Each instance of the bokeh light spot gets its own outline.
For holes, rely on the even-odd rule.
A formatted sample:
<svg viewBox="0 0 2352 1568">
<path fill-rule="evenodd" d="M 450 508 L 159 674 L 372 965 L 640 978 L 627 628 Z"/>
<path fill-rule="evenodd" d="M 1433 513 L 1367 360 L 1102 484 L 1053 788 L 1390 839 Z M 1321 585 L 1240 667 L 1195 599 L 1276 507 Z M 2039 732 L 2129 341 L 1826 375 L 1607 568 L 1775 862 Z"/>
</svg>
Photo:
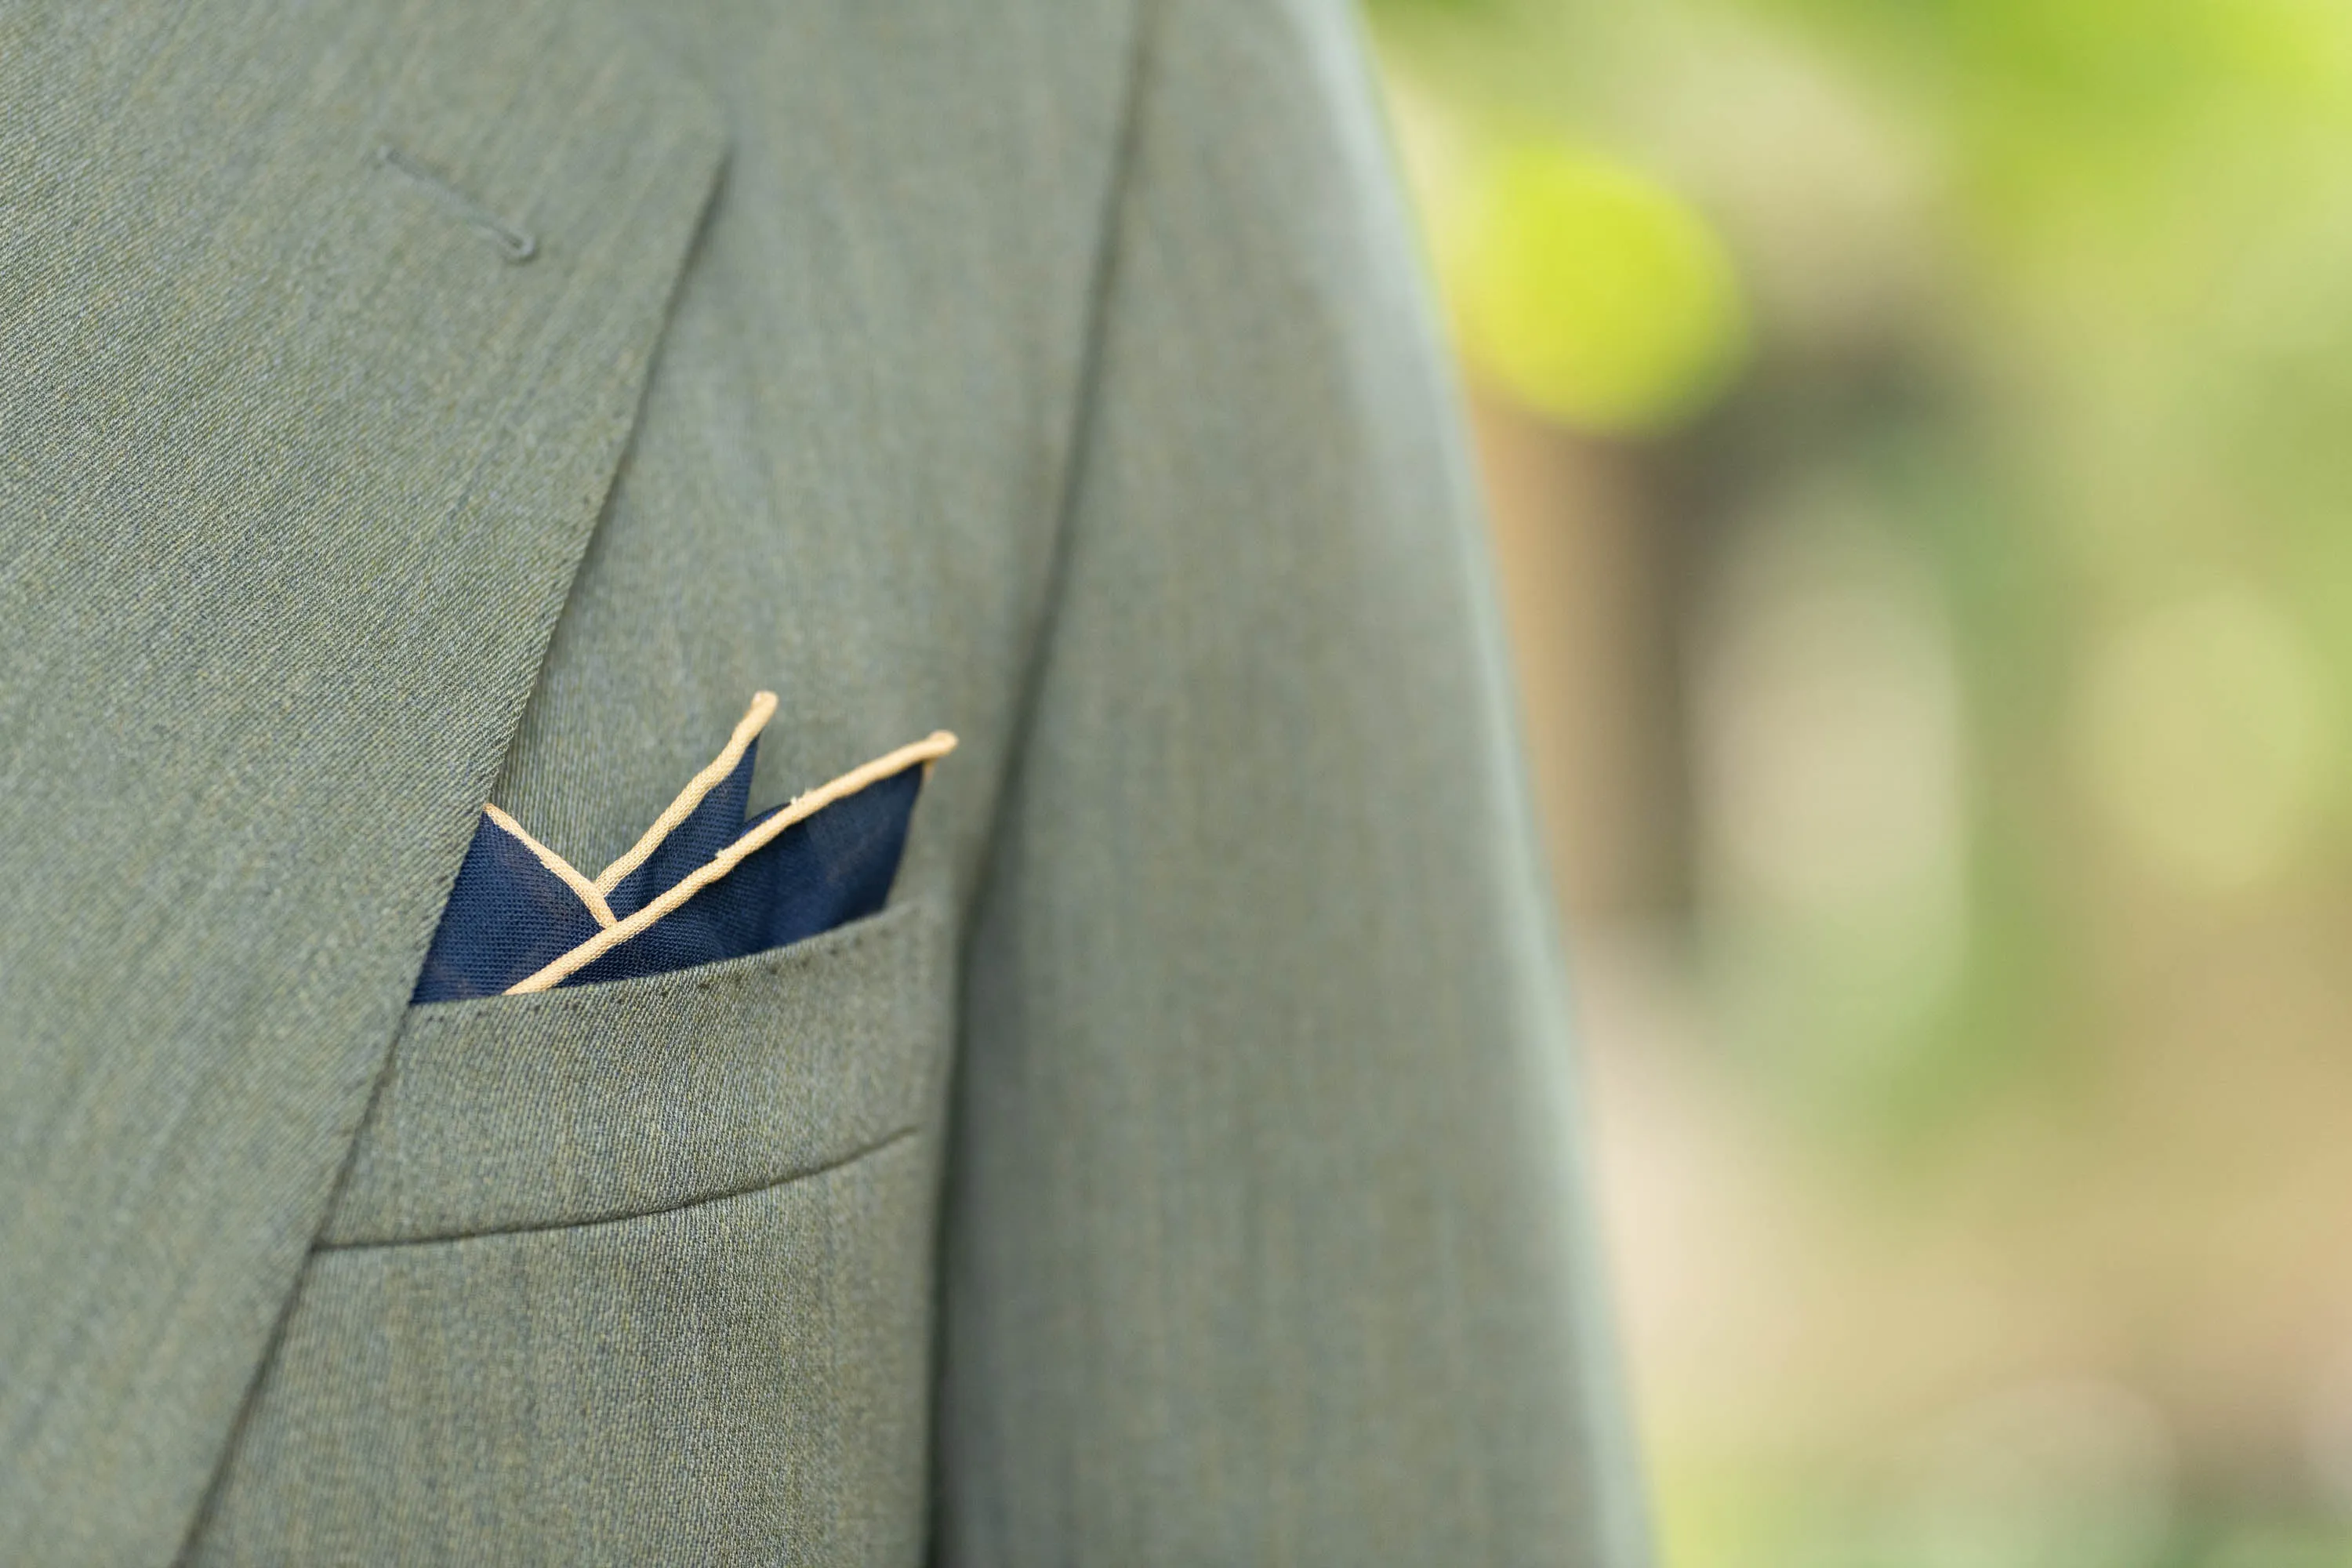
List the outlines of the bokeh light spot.
<svg viewBox="0 0 2352 1568">
<path fill-rule="evenodd" d="M 1626 166 L 1587 153 L 1549 143 L 1521 146 L 1495 158 L 1474 184 L 1447 258 L 1448 283 L 1465 350 L 1474 363 L 1512 397 L 1541 414 L 1580 426 L 1622 432 L 1666 426 L 1695 410 L 1722 385 L 1746 346 L 1745 314 L 1734 269 L 1714 231 L 1688 203 L 1661 184 Z"/>
</svg>

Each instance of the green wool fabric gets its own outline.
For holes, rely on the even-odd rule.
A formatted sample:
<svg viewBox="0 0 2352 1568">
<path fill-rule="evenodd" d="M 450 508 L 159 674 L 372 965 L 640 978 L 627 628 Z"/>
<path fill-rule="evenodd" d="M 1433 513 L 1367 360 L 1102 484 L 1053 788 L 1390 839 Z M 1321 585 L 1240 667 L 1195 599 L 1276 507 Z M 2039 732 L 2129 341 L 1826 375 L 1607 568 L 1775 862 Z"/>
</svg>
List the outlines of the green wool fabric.
<svg viewBox="0 0 2352 1568">
<path fill-rule="evenodd" d="M 796 6 L 606 0 L 93 8 L 42 1 L 0 12 L 0 1558 L 76 1563 L 1538 1563 L 1635 1568 L 1648 1559 L 1583 1195 L 1559 956 L 1526 799 L 1465 450 L 1351 18 L 1324 0 L 818 0 Z M 802 945 L 671 975 L 411 1008 L 405 999 L 484 800 L 582 867 L 625 850 L 764 687 L 780 694 L 752 786 L 759 810 L 939 727 L 962 737 L 928 782 L 888 910 Z"/>
</svg>

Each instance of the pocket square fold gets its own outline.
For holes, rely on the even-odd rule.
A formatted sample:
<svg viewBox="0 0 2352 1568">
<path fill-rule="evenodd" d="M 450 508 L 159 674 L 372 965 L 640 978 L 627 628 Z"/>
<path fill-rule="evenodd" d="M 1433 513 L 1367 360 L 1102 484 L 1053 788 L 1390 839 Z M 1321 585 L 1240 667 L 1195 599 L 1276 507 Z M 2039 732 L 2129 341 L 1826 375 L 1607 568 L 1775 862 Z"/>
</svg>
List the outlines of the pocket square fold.
<svg viewBox="0 0 2352 1568">
<path fill-rule="evenodd" d="M 415 1003 L 520 993 L 668 972 L 783 946 L 880 910 L 895 879 L 918 795 L 931 763 L 955 747 L 954 736 L 938 731 L 747 821 L 746 812 L 759 735 L 776 708 L 773 693 L 759 692 L 719 755 L 693 778 L 631 848 L 592 879 L 494 805 L 486 805 L 412 996 Z"/>
</svg>

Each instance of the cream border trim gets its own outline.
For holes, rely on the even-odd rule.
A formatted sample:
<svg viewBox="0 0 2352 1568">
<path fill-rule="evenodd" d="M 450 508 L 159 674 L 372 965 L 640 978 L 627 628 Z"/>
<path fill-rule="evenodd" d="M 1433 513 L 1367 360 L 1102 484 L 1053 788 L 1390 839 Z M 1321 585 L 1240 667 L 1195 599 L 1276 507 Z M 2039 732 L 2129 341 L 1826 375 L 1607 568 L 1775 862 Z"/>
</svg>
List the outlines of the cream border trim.
<svg viewBox="0 0 2352 1568">
<path fill-rule="evenodd" d="M 602 927 L 613 927 L 617 921 L 603 890 L 556 851 L 541 842 L 510 816 L 494 805 L 485 803 L 483 814 L 505 832 L 518 840 L 575 893 Z"/>
<path fill-rule="evenodd" d="M 707 886 L 729 874 L 738 863 L 792 826 L 831 804 L 919 763 L 928 764 L 953 751 L 958 742 L 952 733 L 941 731 L 875 759 L 796 798 L 642 909 L 605 929 L 507 990 L 509 995 L 547 991 L 612 948 L 643 931 Z"/>
<path fill-rule="evenodd" d="M 593 883 L 600 897 L 606 895 L 658 847 L 667 835 L 686 820 L 709 791 L 726 779 L 776 710 L 777 698 L 772 691 L 756 691 L 748 710 L 735 728 L 727 745 L 715 759 L 693 777 L 628 851 L 604 868 Z"/>
</svg>

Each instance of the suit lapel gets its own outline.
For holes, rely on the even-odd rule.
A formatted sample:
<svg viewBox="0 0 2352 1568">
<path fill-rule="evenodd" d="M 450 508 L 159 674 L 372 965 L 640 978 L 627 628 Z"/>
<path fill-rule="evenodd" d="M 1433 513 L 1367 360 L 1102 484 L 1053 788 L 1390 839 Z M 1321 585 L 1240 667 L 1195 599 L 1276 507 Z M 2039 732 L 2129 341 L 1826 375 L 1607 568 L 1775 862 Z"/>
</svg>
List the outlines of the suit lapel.
<svg viewBox="0 0 2352 1568">
<path fill-rule="evenodd" d="M 161 1561 L 177 1549 L 310 1240 L 625 442 L 670 292 L 716 174 L 721 137 L 708 104 L 588 8 L 551 4 L 258 6 L 196 0 L 179 8 L 11 7 L 0 23 L 0 153 L 13 209 L 0 226 L 0 1529 L 30 1561 Z"/>
</svg>

